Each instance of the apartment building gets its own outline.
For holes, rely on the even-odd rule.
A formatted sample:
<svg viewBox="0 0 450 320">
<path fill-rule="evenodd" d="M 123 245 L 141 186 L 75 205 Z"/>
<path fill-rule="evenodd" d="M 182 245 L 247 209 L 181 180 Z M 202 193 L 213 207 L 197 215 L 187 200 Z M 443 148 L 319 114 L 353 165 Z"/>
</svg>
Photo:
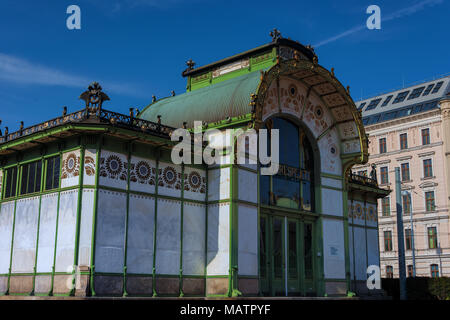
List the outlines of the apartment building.
<svg viewBox="0 0 450 320">
<path fill-rule="evenodd" d="M 367 164 L 353 167 L 353 173 L 359 175 L 370 175 L 372 163 L 376 165 L 376 176 L 380 187 L 386 187 L 392 190 L 391 194 L 378 200 L 378 219 L 381 275 L 385 277 L 399 277 L 398 256 L 398 240 L 395 185 L 395 168 L 400 167 L 401 189 L 401 197 L 407 276 L 434 277 L 450 275 L 449 203 L 450 179 L 450 75 L 435 80 L 426 82 L 366 99 L 355 103 L 362 114 L 366 132 L 369 136 L 369 160 Z"/>
</svg>

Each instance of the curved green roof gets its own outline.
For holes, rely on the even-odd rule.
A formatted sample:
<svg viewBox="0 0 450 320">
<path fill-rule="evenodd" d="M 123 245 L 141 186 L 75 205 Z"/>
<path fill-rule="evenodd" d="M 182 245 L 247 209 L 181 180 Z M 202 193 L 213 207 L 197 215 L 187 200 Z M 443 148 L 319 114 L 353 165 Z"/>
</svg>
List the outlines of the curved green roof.
<svg viewBox="0 0 450 320">
<path fill-rule="evenodd" d="M 250 98 L 251 93 L 256 93 L 260 80 L 260 72 L 256 71 L 238 77 L 189 92 L 174 96 L 162 99 L 146 107 L 138 116 L 139 118 L 150 121 L 157 122 L 157 116 L 161 114 L 161 124 L 168 126 L 182 128 L 183 122 L 187 122 L 187 127 L 192 128 L 194 121 L 202 121 L 211 124 L 230 117 L 235 117 L 251 113 Z"/>
</svg>

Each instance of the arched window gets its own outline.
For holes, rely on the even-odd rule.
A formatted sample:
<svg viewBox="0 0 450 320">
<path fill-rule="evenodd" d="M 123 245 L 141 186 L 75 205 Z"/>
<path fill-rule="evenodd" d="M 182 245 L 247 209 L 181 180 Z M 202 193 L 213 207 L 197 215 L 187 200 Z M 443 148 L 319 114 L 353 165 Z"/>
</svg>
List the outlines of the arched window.
<svg viewBox="0 0 450 320">
<path fill-rule="evenodd" d="M 279 129 L 279 160 L 280 164 L 278 173 L 273 176 L 260 175 L 260 202 L 266 205 L 290 208 L 308 211 L 314 211 L 314 159 L 312 147 L 303 128 L 286 119 L 274 117 L 266 121 L 265 128 L 270 130 L 275 129 Z M 270 150 L 270 133 L 268 150 Z"/>
</svg>

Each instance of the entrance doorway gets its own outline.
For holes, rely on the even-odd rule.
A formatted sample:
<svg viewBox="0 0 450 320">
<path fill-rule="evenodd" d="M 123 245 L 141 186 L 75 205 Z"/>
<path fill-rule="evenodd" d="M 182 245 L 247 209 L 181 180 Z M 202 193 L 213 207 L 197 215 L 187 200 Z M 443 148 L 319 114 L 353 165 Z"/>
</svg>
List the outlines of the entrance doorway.
<svg viewBox="0 0 450 320">
<path fill-rule="evenodd" d="M 312 296 L 316 295 L 315 273 L 314 274 L 315 260 L 315 247 L 314 220 L 303 218 L 294 218 L 284 215 L 260 214 L 260 285 L 262 294 L 266 296 Z"/>
</svg>

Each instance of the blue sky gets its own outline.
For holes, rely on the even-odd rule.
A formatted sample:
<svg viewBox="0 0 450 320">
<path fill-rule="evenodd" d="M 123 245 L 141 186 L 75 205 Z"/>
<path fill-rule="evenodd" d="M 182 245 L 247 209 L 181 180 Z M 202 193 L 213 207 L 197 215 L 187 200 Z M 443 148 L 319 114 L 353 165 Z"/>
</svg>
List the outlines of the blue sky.
<svg viewBox="0 0 450 320">
<path fill-rule="evenodd" d="M 185 91 L 186 80 L 180 76 L 185 67 L 185 61 L 191 58 L 200 66 L 255 47 L 270 42 L 269 32 L 276 26 L 284 36 L 314 46 L 321 65 L 335 68 L 335 74 L 344 86 L 350 85 L 352 98 L 355 100 L 433 77 L 450 72 L 450 42 L 448 37 L 450 0 L 383 1 L 379 0 L 316 1 L 174 0 L 38 0 L 0 0 L 0 118 L 11 131 L 17 130 L 21 120 L 28 126 L 59 116 L 65 104 L 70 112 L 83 108 L 83 102 L 77 98 L 93 80 L 99 81 L 111 99 L 103 105 L 107 109 L 128 114 L 128 107 L 144 108 L 151 100 L 151 96 L 164 97 L 169 95 L 171 90 L 180 93 Z M 373 3 L 381 8 L 381 30 L 368 30 L 365 25 L 367 19 L 366 8 Z M 66 29 L 67 6 L 77 4 L 81 9 L 81 30 Z"/>
</svg>

